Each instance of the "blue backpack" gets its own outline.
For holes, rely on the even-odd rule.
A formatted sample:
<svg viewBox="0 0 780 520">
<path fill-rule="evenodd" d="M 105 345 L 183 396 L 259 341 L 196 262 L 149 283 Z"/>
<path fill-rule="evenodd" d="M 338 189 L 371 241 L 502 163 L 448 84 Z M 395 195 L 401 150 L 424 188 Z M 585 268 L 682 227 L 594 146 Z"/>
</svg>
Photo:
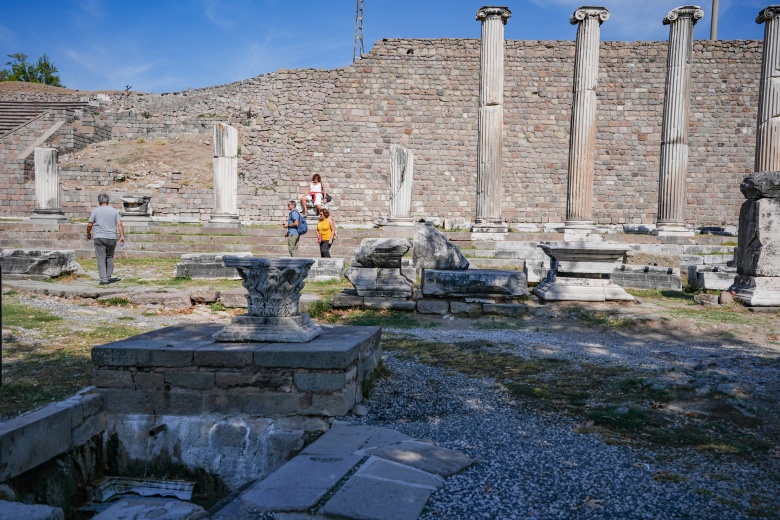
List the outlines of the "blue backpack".
<svg viewBox="0 0 780 520">
<path fill-rule="evenodd" d="M 306 220 L 304 216 L 299 212 L 295 211 L 299 214 L 297 230 L 299 235 L 303 235 L 307 233 L 308 229 L 308 225 Z"/>
</svg>

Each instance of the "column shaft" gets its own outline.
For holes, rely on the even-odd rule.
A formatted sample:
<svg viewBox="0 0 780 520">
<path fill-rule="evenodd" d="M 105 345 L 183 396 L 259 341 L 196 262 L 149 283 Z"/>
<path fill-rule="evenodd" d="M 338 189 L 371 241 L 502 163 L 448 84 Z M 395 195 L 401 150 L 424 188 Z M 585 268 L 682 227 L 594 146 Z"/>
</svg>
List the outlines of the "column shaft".
<svg viewBox="0 0 780 520">
<path fill-rule="evenodd" d="M 400 146 L 390 144 L 390 215 L 387 223 L 396 224 L 406 223 L 413 226 L 411 216 L 411 203 L 413 176 L 413 151 Z"/>
<path fill-rule="evenodd" d="M 476 214 L 474 231 L 485 231 L 504 232 L 508 229 L 501 217 L 502 182 L 501 175 L 503 139 L 503 93 L 504 71 L 504 26 L 511 13 L 506 7 L 481 7 L 476 18 L 482 22 L 480 66 L 480 83 L 478 117 L 477 172 L 477 189 Z"/>
<path fill-rule="evenodd" d="M 688 128 L 690 108 L 691 61 L 694 25 L 703 15 L 703 11 L 695 5 L 673 9 L 662 22 L 670 26 L 666 82 L 662 126 L 657 223 L 659 235 L 670 233 L 692 235 L 693 231 L 685 226 L 686 186 L 688 159 Z"/>
<path fill-rule="evenodd" d="M 566 228 L 592 228 L 592 203 L 596 123 L 596 96 L 595 89 L 598 79 L 600 24 L 609 19 L 609 11 L 600 7 L 582 7 L 575 12 L 570 20 L 572 24 L 578 24 L 575 52 L 575 62 L 569 154 L 566 223 Z"/>
<path fill-rule="evenodd" d="M 60 201 L 61 190 L 58 163 L 58 154 L 56 148 L 34 148 L 35 187 L 36 206 L 32 218 L 62 220 L 66 219 Z"/>
<path fill-rule="evenodd" d="M 238 224 L 237 193 L 237 164 L 238 134 L 237 129 L 222 123 L 214 125 L 213 136 L 213 147 L 214 151 L 213 168 L 213 181 L 214 203 L 210 224 Z"/>
<path fill-rule="evenodd" d="M 757 136 L 755 156 L 755 172 L 780 171 L 780 16 L 780 5 L 772 5 L 761 11 L 756 19 L 756 23 L 764 23 L 765 27 L 763 47 L 761 81 L 760 79 L 759 102 L 757 125 Z"/>
</svg>

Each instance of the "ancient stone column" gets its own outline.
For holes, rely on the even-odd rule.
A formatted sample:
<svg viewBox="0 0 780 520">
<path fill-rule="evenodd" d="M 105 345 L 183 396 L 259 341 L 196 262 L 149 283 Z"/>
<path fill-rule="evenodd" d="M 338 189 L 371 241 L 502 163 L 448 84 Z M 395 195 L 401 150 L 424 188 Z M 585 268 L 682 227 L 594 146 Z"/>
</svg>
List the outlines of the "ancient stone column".
<svg viewBox="0 0 780 520">
<path fill-rule="evenodd" d="M 36 205 L 31 218 L 38 219 L 62 221 L 66 220 L 60 201 L 60 182 L 58 164 L 58 156 L 56 148 L 34 148 L 35 187 Z"/>
<path fill-rule="evenodd" d="M 780 5 L 771 5 L 760 11 L 756 19 L 756 23 L 765 23 L 759 99 L 759 104 L 757 122 L 757 136 L 755 156 L 755 172 L 780 171 L 780 16 Z"/>
<path fill-rule="evenodd" d="M 223 123 L 219 123 L 214 126 L 213 137 L 213 146 L 214 150 L 213 167 L 214 176 L 213 180 L 214 206 L 209 225 L 214 226 L 236 226 L 240 225 L 237 207 L 237 164 L 238 134 L 237 129 Z"/>
<path fill-rule="evenodd" d="M 594 228 L 592 217 L 592 207 L 597 103 L 595 89 L 598 79 L 600 25 L 609 18 L 609 11 L 602 7 L 581 7 L 574 12 L 570 20 L 570 24 L 578 24 L 576 40 L 572 111 L 570 134 L 566 219 L 565 230 L 588 231 Z"/>
<path fill-rule="evenodd" d="M 501 171 L 503 136 L 503 94 L 504 72 L 504 26 L 511 13 L 506 7 L 494 7 L 486 6 L 479 9 L 476 16 L 482 23 L 481 44 L 480 79 L 478 119 L 477 176 L 477 192 L 475 225 L 472 230 L 476 232 L 507 232 L 508 227 L 501 217 L 501 202 L 502 190 Z"/>
<path fill-rule="evenodd" d="M 413 151 L 391 143 L 390 148 L 390 215 L 388 219 L 388 225 L 405 226 L 414 226 L 414 222 L 411 216 L 411 203 L 413 176 Z"/>
<path fill-rule="evenodd" d="M 656 234 L 660 236 L 694 236 L 693 229 L 686 226 L 685 219 L 686 197 L 686 185 L 688 161 L 688 130 L 690 99 L 691 60 L 694 25 L 704 14 L 703 10 L 697 6 L 683 6 L 670 11 L 662 22 L 670 26 L 665 93 L 662 124 L 658 206 Z"/>
</svg>

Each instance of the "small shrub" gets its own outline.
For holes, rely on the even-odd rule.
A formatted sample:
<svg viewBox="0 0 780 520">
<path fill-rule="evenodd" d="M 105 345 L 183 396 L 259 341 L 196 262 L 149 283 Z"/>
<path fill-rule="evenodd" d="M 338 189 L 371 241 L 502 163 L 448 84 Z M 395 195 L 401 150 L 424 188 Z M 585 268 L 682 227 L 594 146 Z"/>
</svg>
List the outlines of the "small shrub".
<svg viewBox="0 0 780 520">
<path fill-rule="evenodd" d="M 311 318 L 318 319 L 324 319 L 326 315 L 332 311 L 332 306 L 330 301 L 319 300 L 309 303 L 307 311 Z"/>
<path fill-rule="evenodd" d="M 118 306 L 122 307 L 131 305 L 131 302 L 127 299 L 123 297 L 113 297 L 102 300 L 98 300 L 99 303 L 104 306 Z"/>
<path fill-rule="evenodd" d="M 225 311 L 227 308 L 220 301 L 216 301 L 218 302 L 211 303 L 209 307 L 212 312 L 218 312 Z"/>
<path fill-rule="evenodd" d="M 143 138 L 139 138 L 135 140 L 136 145 L 137 144 L 143 144 L 147 141 Z"/>
</svg>

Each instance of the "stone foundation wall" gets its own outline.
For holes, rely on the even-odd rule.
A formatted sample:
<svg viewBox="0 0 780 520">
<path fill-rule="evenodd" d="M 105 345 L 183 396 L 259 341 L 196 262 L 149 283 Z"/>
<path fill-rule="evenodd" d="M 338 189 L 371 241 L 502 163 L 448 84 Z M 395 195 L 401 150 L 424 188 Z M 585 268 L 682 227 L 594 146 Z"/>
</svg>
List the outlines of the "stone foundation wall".
<svg viewBox="0 0 780 520">
<path fill-rule="evenodd" d="M 282 70 L 232 84 L 171 94 L 133 95 L 123 107 L 116 96 L 101 117 L 111 122 L 114 139 L 190 131 L 209 133 L 214 120 L 228 121 L 239 129 L 242 152 L 239 162 L 239 218 L 257 222 L 277 221 L 285 215 L 284 200 L 303 194 L 313 173 L 320 173 L 334 198 L 335 217 L 341 223 L 365 223 L 389 214 L 389 145 L 395 143 L 413 149 L 415 154 L 412 217 L 475 217 L 477 110 L 479 71 L 479 39 L 399 40 L 378 41 L 368 56 L 355 65 L 335 70 Z M 565 217 L 567 161 L 574 51 L 574 41 L 512 41 L 506 41 L 503 217 L 510 223 L 562 222 Z M 594 191 L 594 219 L 601 224 L 653 224 L 657 202 L 661 126 L 667 42 L 601 42 Z M 693 53 L 687 219 L 692 225 L 736 225 L 741 198 L 739 183 L 752 170 L 761 54 L 761 41 L 695 41 Z M 193 214 L 184 204 L 200 197 L 201 221 L 209 218 L 213 196 L 181 191 L 159 193 L 171 207 L 158 210 L 160 215 Z"/>
</svg>

